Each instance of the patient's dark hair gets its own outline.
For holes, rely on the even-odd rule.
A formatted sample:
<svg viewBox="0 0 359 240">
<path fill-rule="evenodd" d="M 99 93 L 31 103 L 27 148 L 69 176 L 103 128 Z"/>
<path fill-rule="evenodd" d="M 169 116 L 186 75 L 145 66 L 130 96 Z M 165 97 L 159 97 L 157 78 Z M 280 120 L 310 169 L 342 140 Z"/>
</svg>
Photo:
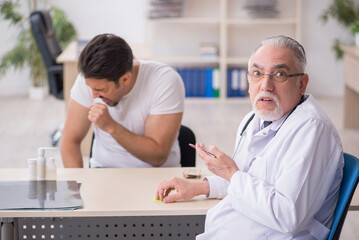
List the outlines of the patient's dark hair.
<svg viewBox="0 0 359 240">
<path fill-rule="evenodd" d="M 79 59 L 78 66 L 78 70 L 83 74 L 85 78 L 102 79 L 106 79 L 110 81 L 114 81 L 117 85 L 119 79 L 127 72 L 132 71 L 133 57 L 132 51 L 128 44 L 122 38 L 112 34 L 101 34 L 96 36 L 89 42 L 81 53 Z"/>
</svg>

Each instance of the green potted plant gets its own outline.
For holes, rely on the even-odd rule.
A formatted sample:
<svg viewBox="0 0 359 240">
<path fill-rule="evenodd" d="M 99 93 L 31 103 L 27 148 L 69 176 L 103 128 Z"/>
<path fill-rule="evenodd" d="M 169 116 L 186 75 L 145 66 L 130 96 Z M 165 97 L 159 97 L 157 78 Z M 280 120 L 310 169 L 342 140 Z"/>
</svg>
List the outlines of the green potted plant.
<svg viewBox="0 0 359 240">
<path fill-rule="evenodd" d="M 331 18 L 337 21 L 341 25 L 353 33 L 354 36 L 356 32 L 359 32 L 359 4 L 352 0 L 333 0 L 331 4 L 323 12 L 320 17 L 325 24 Z M 341 59 L 343 56 L 343 52 L 340 47 L 341 44 L 349 44 L 343 42 L 340 38 L 334 40 L 333 49 L 337 59 Z"/>
<path fill-rule="evenodd" d="M 350 28 L 352 35 L 353 33 L 355 45 L 358 47 L 359 47 L 359 21 L 356 21 L 350 25 Z"/>
<path fill-rule="evenodd" d="M 17 30 L 17 36 L 15 46 L 3 55 L 0 60 L 0 77 L 4 76 L 7 71 L 12 68 L 20 71 L 26 67 L 30 67 L 30 75 L 32 82 L 32 87 L 39 87 L 43 89 L 47 82 L 47 76 L 46 69 L 43 62 L 41 54 L 33 37 L 30 24 L 28 19 L 31 12 L 38 9 L 38 0 L 28 0 L 28 13 L 21 13 L 18 1 L 7 0 L 0 3 L 0 17 L 5 20 L 9 21 L 9 25 L 15 27 Z M 76 38 L 76 31 L 73 25 L 68 21 L 66 16 L 63 11 L 53 5 L 50 9 L 52 16 L 54 30 L 61 46 L 63 48 L 69 43 Z"/>
</svg>

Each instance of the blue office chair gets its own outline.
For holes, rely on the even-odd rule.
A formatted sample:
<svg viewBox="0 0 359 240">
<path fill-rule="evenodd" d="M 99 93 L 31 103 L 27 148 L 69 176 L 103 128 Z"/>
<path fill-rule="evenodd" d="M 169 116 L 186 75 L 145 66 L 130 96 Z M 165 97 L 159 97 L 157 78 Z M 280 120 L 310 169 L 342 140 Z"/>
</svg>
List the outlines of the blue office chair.
<svg viewBox="0 0 359 240">
<path fill-rule="evenodd" d="M 344 153 L 344 160 L 343 177 L 340 190 L 339 197 L 336 209 L 334 215 L 333 221 L 330 233 L 328 240 L 335 240 L 339 239 L 340 235 L 348 210 L 349 206 L 357 185 L 359 180 L 359 160 L 355 157 L 349 154 Z"/>
<path fill-rule="evenodd" d="M 41 54 L 47 70 L 48 78 L 48 82 L 50 94 L 54 95 L 57 99 L 64 99 L 63 90 L 63 64 L 56 64 L 56 58 L 61 54 L 62 50 L 56 37 L 54 31 L 50 14 L 48 10 L 36 10 L 31 13 L 30 18 L 30 22 L 33 35 Z"/>
</svg>

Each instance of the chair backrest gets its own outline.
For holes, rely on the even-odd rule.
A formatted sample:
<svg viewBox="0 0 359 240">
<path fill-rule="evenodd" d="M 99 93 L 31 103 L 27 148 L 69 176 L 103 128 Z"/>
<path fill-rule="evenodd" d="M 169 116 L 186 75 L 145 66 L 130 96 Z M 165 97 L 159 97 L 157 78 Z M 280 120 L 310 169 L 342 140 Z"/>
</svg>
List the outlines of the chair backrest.
<svg viewBox="0 0 359 240">
<path fill-rule="evenodd" d="M 179 143 L 180 147 L 181 157 L 181 166 L 184 167 L 195 167 L 196 163 L 196 153 L 195 149 L 191 148 L 189 145 L 189 143 L 195 144 L 196 143 L 196 139 L 194 134 L 192 130 L 189 128 L 183 125 L 181 125 L 178 138 Z"/>
<path fill-rule="evenodd" d="M 349 154 L 344 153 L 344 161 L 343 176 L 338 201 L 334 215 L 333 221 L 330 233 L 328 240 L 339 239 L 340 234 L 346 217 L 349 206 L 359 180 L 359 160 L 355 157 Z"/>
<path fill-rule="evenodd" d="M 30 16 L 30 22 L 33 35 L 36 42 L 38 46 L 42 56 L 45 64 L 47 68 L 56 65 L 56 59 L 62 51 L 54 32 L 50 14 L 48 10 L 37 10 L 32 12 Z"/>
<path fill-rule="evenodd" d="M 192 130 L 189 128 L 183 125 L 181 125 L 178 138 L 179 144 L 180 146 L 181 158 L 180 162 L 182 167 L 195 167 L 196 157 L 196 153 L 194 148 L 189 147 L 189 143 L 191 143 L 195 144 L 196 142 L 195 136 Z M 92 151 L 95 135 L 93 132 L 92 138 L 90 152 L 89 156 L 91 159 L 92 155 Z"/>
</svg>

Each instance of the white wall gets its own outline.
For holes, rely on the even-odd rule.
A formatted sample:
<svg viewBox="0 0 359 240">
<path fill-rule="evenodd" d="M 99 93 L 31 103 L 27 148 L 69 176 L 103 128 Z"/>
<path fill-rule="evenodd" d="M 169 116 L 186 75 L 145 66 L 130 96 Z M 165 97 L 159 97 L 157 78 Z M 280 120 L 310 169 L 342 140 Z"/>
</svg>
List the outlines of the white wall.
<svg viewBox="0 0 359 240">
<path fill-rule="evenodd" d="M 30 84 L 29 71 L 24 71 L 20 72 L 11 70 L 2 78 L 0 78 L 0 96 L 13 95 L 17 95 L 27 93 L 27 90 Z M 0 56 L 3 56 L 5 52 L 12 48 L 14 45 L 14 40 L 16 37 L 16 32 L 14 28 L 10 27 L 8 23 L 1 19 L 0 20 Z"/>
<path fill-rule="evenodd" d="M 90 39 L 96 35 L 102 33 L 113 33 L 122 37 L 129 42 L 143 42 L 145 37 L 145 33 L 144 29 L 146 9 L 146 0 L 89 0 L 62 0 L 60 1 L 51 1 L 58 7 L 66 11 L 68 17 L 74 24 L 77 30 L 80 39 Z"/>
<path fill-rule="evenodd" d="M 49 0 L 56 6 L 65 11 L 69 19 L 75 26 L 77 30 L 79 39 L 90 39 L 96 35 L 102 33 L 113 33 L 122 37 L 127 41 L 136 43 L 145 41 L 145 20 L 146 0 L 69 0 L 63 0 L 59 1 Z M 18 72 L 8 71 L 10 72 L 0 79 L 0 96 L 11 95 L 26 95 L 30 82 L 28 71 Z M 16 36 L 14 28 L 8 27 L 8 23 L 0 18 L 0 57 L 13 46 Z M 19 1 L 23 4 L 27 5 L 26 1 Z"/>
<path fill-rule="evenodd" d="M 318 95 L 343 96 L 344 90 L 344 68 L 342 59 L 339 61 L 335 60 L 335 56 L 331 48 L 335 38 L 339 37 L 344 40 L 350 42 L 351 37 L 348 31 L 341 27 L 331 19 L 325 26 L 319 18 L 323 11 L 333 0 L 318 0 L 314 1 L 310 0 L 302 0 L 302 43 L 306 51 L 308 64 L 307 67 L 307 71 L 310 77 L 310 81 L 308 86 L 307 91 L 318 96 Z"/>
<path fill-rule="evenodd" d="M 308 88 L 308 92 L 318 95 L 343 96 L 343 62 L 335 60 L 331 47 L 333 40 L 338 36 L 350 36 L 348 32 L 344 30 L 332 21 L 324 25 L 319 21 L 319 17 L 323 9 L 332 1 L 326 0 L 302 0 L 302 43 L 306 50 L 308 61 L 308 66 L 307 71 L 310 75 L 310 82 Z M 117 34 L 125 39 L 129 42 L 144 42 L 146 39 L 146 26 L 145 22 L 146 0 L 60 0 L 62 1 L 51 1 L 65 11 L 70 21 L 72 21 L 78 32 L 79 39 L 89 39 L 98 34 L 106 32 Z M 19 73 L 13 73 L 12 71 L 0 80 L 0 95 L 26 94 L 30 80 L 27 72 Z M 12 29 L 7 27 L 9 25 L 0 19 L 0 56 L 13 46 L 13 40 L 16 35 Z"/>
</svg>

